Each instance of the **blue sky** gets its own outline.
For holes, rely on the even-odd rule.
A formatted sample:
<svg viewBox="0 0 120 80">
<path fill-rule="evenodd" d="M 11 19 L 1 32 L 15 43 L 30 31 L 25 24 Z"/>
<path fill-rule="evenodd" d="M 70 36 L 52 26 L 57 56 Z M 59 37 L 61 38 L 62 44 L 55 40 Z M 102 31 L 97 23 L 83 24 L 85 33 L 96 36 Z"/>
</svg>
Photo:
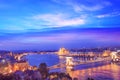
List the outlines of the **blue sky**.
<svg viewBox="0 0 120 80">
<path fill-rule="evenodd" d="M 0 0 L 0 49 L 10 50 L 17 49 L 55 49 L 61 47 L 73 48 L 90 47 L 97 47 L 102 46 L 100 47 L 107 46 L 119 46 L 120 42 L 119 36 L 120 32 L 119 33 L 120 23 L 120 7 L 119 9 L 120 1 L 118 0 L 35 0 Z"/>
</svg>

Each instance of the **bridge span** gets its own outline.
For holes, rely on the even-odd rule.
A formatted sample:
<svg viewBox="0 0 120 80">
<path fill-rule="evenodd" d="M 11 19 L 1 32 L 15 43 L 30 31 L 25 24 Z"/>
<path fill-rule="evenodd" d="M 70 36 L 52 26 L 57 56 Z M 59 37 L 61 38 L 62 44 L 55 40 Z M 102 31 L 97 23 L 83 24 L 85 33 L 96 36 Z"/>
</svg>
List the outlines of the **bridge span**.
<svg viewBox="0 0 120 80">
<path fill-rule="evenodd" d="M 74 59 L 69 61 L 67 60 L 64 61 L 55 65 L 48 67 L 50 70 L 60 68 L 68 68 L 66 67 L 70 68 L 74 68 L 72 67 L 79 65 L 92 63 L 101 62 L 106 62 L 104 61 L 108 62 L 109 61 L 110 63 L 111 59 L 110 57 L 105 57 L 107 58 L 99 58 L 95 60 L 76 60 Z"/>
</svg>

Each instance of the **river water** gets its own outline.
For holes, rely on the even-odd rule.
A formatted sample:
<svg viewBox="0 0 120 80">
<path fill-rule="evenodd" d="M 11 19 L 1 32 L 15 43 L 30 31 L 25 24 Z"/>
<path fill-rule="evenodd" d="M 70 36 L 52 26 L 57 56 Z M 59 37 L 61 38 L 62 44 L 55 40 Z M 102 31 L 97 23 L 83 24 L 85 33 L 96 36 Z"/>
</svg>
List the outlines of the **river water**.
<svg viewBox="0 0 120 80">
<path fill-rule="evenodd" d="M 95 66 L 90 68 L 80 69 L 74 71 L 70 71 L 69 73 L 72 77 L 76 77 L 80 80 L 86 80 L 88 77 L 93 78 L 95 79 L 93 80 L 120 80 L 120 66 L 116 64 L 105 64 L 107 65 L 96 66 L 98 67 Z"/>
<path fill-rule="evenodd" d="M 32 55 L 27 55 L 26 57 L 29 62 L 30 65 L 33 66 L 37 66 L 38 67 L 40 63 L 46 63 L 48 65 L 46 66 L 51 66 L 56 64 L 59 63 L 59 57 L 57 55 L 53 54 L 30 54 Z"/>
<path fill-rule="evenodd" d="M 95 63 L 93 64 L 81 65 L 73 67 L 76 69 L 73 71 L 68 71 L 68 72 L 72 78 L 76 77 L 77 78 L 80 80 L 85 80 L 89 77 L 94 78 L 94 80 L 120 80 L 120 65 L 111 63 Z M 34 65 L 39 66 L 40 63 L 44 62 L 49 66 L 55 65 L 56 64 L 60 62 L 61 62 L 61 58 L 54 54 L 42 54 L 44 55 L 38 54 L 34 54 L 32 55 L 27 55 L 26 58 L 28 59 L 29 63 L 29 64 L 33 66 Z M 60 71 L 61 69 L 58 70 L 58 69 L 55 71 Z"/>
</svg>

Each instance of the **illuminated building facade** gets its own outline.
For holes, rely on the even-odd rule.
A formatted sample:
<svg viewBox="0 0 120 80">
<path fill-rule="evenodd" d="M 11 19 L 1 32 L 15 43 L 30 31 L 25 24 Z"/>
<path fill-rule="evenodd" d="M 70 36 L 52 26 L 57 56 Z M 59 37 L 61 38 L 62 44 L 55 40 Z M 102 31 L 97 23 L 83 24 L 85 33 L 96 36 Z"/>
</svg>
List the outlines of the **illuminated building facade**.
<svg viewBox="0 0 120 80">
<path fill-rule="evenodd" d="M 0 58 L 0 73 L 5 74 L 6 74 L 11 72 L 11 65 L 6 59 L 2 58 Z"/>
<path fill-rule="evenodd" d="M 68 55 L 70 53 L 67 49 L 63 48 L 60 48 L 57 54 L 60 55 Z"/>
<path fill-rule="evenodd" d="M 13 69 L 13 71 L 19 70 L 23 71 L 27 69 L 29 69 L 29 67 L 30 67 L 28 62 L 26 61 L 18 61 L 14 64 Z"/>
<path fill-rule="evenodd" d="M 102 57 L 106 57 L 110 56 L 111 51 L 109 50 L 105 50 L 102 55 Z"/>
</svg>

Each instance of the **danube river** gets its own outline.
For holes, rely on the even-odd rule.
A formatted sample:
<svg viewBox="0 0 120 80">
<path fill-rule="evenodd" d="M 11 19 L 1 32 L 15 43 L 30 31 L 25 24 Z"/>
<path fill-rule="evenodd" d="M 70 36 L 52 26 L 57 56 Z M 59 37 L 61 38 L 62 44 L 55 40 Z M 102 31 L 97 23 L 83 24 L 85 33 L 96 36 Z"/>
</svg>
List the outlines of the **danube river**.
<svg viewBox="0 0 120 80">
<path fill-rule="evenodd" d="M 73 78 L 76 77 L 80 80 L 86 80 L 86 78 L 91 77 L 95 79 L 96 80 L 120 80 L 120 65 L 116 64 L 108 63 L 96 63 L 92 64 L 88 64 L 76 66 L 74 67 L 75 69 L 74 71 L 70 71 L 68 72 Z M 49 66 L 51 66 L 59 63 L 60 62 L 62 61 L 60 60 L 61 58 L 54 54 L 41 54 L 43 55 L 39 54 L 34 54 L 32 55 L 27 55 L 26 58 L 28 59 L 29 63 L 29 64 L 33 66 L 34 65 L 39 66 L 40 63 L 44 62 Z M 59 71 L 62 69 L 57 70 Z"/>
<path fill-rule="evenodd" d="M 27 55 L 26 57 L 28 60 L 30 65 L 34 66 L 34 65 L 38 67 L 40 63 L 46 63 L 48 65 L 46 66 L 51 66 L 56 64 L 59 63 L 59 57 L 57 55 L 53 54 L 30 54 L 32 55 Z"/>
</svg>

